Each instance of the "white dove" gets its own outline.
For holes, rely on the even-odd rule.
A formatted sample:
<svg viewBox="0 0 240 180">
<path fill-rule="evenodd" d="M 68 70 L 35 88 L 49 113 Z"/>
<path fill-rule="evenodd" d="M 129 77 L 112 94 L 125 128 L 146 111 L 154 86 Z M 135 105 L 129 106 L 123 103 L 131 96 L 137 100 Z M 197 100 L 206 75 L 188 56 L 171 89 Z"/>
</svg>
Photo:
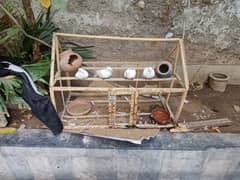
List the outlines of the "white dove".
<svg viewBox="0 0 240 180">
<path fill-rule="evenodd" d="M 111 67 L 107 67 L 103 69 L 101 69 L 96 71 L 96 76 L 104 79 L 109 78 L 112 76 L 112 68 Z"/>
<path fill-rule="evenodd" d="M 124 73 L 124 77 L 128 79 L 134 79 L 136 76 L 136 70 L 133 68 L 129 68 L 127 69 L 126 69 Z"/>
<path fill-rule="evenodd" d="M 153 68 L 151 67 L 146 67 L 145 69 L 144 67 L 143 73 L 143 77 L 149 79 L 153 78 L 154 76 L 155 78 L 155 72 Z"/>
<path fill-rule="evenodd" d="M 79 78 L 80 79 L 84 79 L 88 77 L 89 75 L 89 74 L 85 69 L 81 68 L 79 68 L 75 75 L 75 77 Z"/>
</svg>

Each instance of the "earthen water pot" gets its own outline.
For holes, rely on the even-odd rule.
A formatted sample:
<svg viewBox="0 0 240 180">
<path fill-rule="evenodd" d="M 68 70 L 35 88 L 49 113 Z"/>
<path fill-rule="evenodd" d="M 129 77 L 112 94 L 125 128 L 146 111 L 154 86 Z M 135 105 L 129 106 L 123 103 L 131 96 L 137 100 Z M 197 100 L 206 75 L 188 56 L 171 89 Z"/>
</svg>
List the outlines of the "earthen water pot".
<svg viewBox="0 0 240 180">
<path fill-rule="evenodd" d="M 150 117 L 155 121 L 160 124 L 166 124 L 170 122 L 170 116 L 169 112 L 168 112 L 162 108 L 155 108 L 157 109 L 153 109 L 151 112 L 151 113 Z"/>
<path fill-rule="evenodd" d="M 167 78 L 172 76 L 172 68 L 173 70 L 172 65 L 170 62 L 166 61 L 161 61 L 156 68 L 156 75 L 160 78 Z"/>
<path fill-rule="evenodd" d="M 82 63 L 82 59 L 80 55 L 72 51 L 72 49 L 67 49 L 69 50 L 66 50 L 61 53 L 60 54 L 60 64 L 61 70 L 67 72 L 71 72 L 75 71 L 80 67 Z"/>
<path fill-rule="evenodd" d="M 209 74 L 209 86 L 214 90 L 220 92 L 224 92 L 227 86 L 228 80 L 229 80 L 229 76 L 227 74 L 221 73 L 213 72 Z"/>
<path fill-rule="evenodd" d="M 67 103 L 66 109 L 68 113 L 69 114 L 75 116 L 83 115 L 87 114 L 91 111 L 92 107 L 92 103 L 89 100 L 81 98 L 76 98 L 76 99 L 69 101 L 68 105 Z"/>
</svg>

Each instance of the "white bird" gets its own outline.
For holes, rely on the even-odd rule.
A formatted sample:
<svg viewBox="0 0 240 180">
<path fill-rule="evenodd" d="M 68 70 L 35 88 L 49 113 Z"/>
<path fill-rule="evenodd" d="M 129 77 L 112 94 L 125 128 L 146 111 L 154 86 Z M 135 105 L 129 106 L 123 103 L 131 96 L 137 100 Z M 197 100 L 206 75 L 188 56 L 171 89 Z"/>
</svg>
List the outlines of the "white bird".
<svg viewBox="0 0 240 180">
<path fill-rule="evenodd" d="M 101 69 L 96 71 L 96 76 L 104 79 L 109 78 L 112 76 L 112 68 L 111 67 L 107 67 L 103 69 Z"/>
<path fill-rule="evenodd" d="M 126 69 L 124 73 L 124 77 L 128 79 L 134 79 L 136 76 L 136 70 L 133 68 L 129 68 L 127 69 Z"/>
<path fill-rule="evenodd" d="M 79 78 L 80 79 L 84 79 L 88 77 L 89 75 L 89 74 L 85 69 L 81 68 L 79 68 L 75 75 L 75 77 Z"/>
<path fill-rule="evenodd" d="M 153 78 L 154 76 L 155 78 L 155 72 L 153 68 L 151 67 L 146 67 L 145 69 L 144 67 L 143 73 L 143 77 L 149 79 Z"/>
</svg>

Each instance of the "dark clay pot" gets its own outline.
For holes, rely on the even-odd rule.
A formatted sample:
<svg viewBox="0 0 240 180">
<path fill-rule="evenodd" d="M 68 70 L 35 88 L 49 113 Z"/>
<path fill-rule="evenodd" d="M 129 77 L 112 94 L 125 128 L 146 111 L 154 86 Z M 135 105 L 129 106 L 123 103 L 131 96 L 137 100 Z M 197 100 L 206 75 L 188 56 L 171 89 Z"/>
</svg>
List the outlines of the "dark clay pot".
<svg viewBox="0 0 240 180">
<path fill-rule="evenodd" d="M 60 64 L 61 70 L 67 72 L 71 72 L 75 71 L 80 67 L 82 63 L 82 59 L 80 55 L 76 53 L 74 53 L 71 49 L 67 49 L 69 50 L 64 51 L 61 53 L 60 54 Z"/>
<path fill-rule="evenodd" d="M 170 116 L 169 112 L 168 112 L 162 108 L 155 108 L 157 109 L 153 109 L 151 112 L 151 113 L 150 117 L 155 121 L 160 124 L 166 124 L 170 122 Z"/>
<path fill-rule="evenodd" d="M 162 78 L 167 78 L 172 76 L 172 64 L 170 62 L 166 61 L 163 61 L 159 63 L 155 70 L 156 72 L 157 77 Z"/>
</svg>

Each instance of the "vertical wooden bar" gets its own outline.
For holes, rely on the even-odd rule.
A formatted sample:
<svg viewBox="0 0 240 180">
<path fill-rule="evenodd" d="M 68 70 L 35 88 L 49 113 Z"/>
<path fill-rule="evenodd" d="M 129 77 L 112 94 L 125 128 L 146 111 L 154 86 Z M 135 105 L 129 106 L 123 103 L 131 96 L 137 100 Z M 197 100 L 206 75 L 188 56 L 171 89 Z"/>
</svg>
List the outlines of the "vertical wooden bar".
<svg viewBox="0 0 240 180">
<path fill-rule="evenodd" d="M 61 77 L 61 73 L 60 62 L 60 58 L 59 54 L 60 56 L 59 48 L 60 44 L 58 39 L 56 35 L 55 37 L 56 43 L 56 54 L 57 64 L 57 68 L 60 74 L 60 78 Z M 63 91 L 59 92 L 61 93 L 61 96 L 63 104 L 67 103 L 65 101 L 65 100 L 64 96 Z M 63 86 L 61 78 L 59 81 L 60 87 L 64 87 Z"/>
<path fill-rule="evenodd" d="M 173 66 L 173 75 L 175 75 L 177 65 L 179 54 L 179 43 L 177 44 L 176 55 Z M 171 92 L 169 92 L 166 99 L 166 103 L 170 102 L 169 101 L 170 95 L 171 97 Z M 171 80 L 170 88 L 173 88 L 174 86 L 175 79 Z"/>
<path fill-rule="evenodd" d="M 184 93 L 183 91 L 181 98 L 179 106 L 178 106 L 174 121 L 175 121 L 176 124 L 178 121 L 183 108 L 184 102 L 187 95 L 187 91 L 185 91 Z"/>
<path fill-rule="evenodd" d="M 116 116 L 116 110 L 117 106 L 116 108 L 117 104 L 116 102 L 117 100 L 117 95 L 114 94 L 113 104 L 112 111 L 112 122 L 113 126 L 115 126 Z"/>
<path fill-rule="evenodd" d="M 54 84 L 54 76 L 55 72 L 54 74 L 55 62 L 55 46 L 56 42 L 55 40 L 56 36 L 54 32 L 53 34 L 52 43 L 51 55 L 50 76 L 49 89 L 51 101 L 55 109 L 57 110 L 56 103 L 55 95 L 54 92 L 53 88 Z"/>
<path fill-rule="evenodd" d="M 180 47 L 181 59 L 181 63 L 183 72 L 184 82 L 186 90 L 190 89 L 189 88 L 189 82 L 187 70 L 186 65 L 185 50 L 183 41 L 182 39 L 178 42 L 180 42 Z"/>
<path fill-rule="evenodd" d="M 136 125 L 138 116 L 137 112 L 138 114 L 137 110 L 138 112 L 138 95 L 139 97 L 138 92 L 136 89 L 134 96 L 134 104 L 133 119 L 133 125 Z"/>
<path fill-rule="evenodd" d="M 109 120 L 108 125 L 111 126 L 113 125 L 112 121 L 113 117 L 112 116 L 113 108 L 113 104 L 111 92 L 109 90 L 108 95 L 108 104 L 109 116 Z"/>
<path fill-rule="evenodd" d="M 134 93 L 132 94 L 131 95 L 130 108 L 130 112 L 129 123 L 130 125 L 134 125 L 134 113 L 135 101 L 134 103 L 135 99 Z"/>
</svg>

